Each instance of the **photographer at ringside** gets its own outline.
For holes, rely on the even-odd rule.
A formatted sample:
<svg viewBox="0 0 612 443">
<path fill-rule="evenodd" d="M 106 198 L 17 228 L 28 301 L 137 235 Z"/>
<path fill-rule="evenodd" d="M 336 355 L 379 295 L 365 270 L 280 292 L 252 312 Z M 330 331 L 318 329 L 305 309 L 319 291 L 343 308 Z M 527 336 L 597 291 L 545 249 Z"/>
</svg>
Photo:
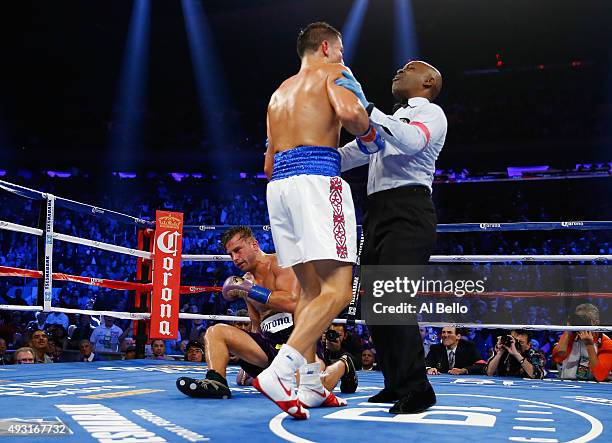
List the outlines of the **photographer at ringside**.
<svg viewBox="0 0 612 443">
<path fill-rule="evenodd" d="M 341 324 L 332 324 L 323 335 L 324 357 L 326 366 L 338 360 L 342 359 L 342 356 L 348 354 L 357 371 L 361 369 L 361 345 L 347 330 L 345 325 Z"/>
<path fill-rule="evenodd" d="M 529 332 L 524 330 L 512 330 L 509 335 L 504 335 L 498 337 L 493 356 L 487 361 L 486 374 L 490 376 L 512 376 L 524 378 L 543 379 L 546 374 L 544 367 L 546 359 L 543 353 L 532 348 L 530 341 L 531 337 Z"/>
<path fill-rule="evenodd" d="M 600 382 L 608 379 L 612 368 L 612 339 L 602 333 L 586 331 L 565 331 L 560 338 L 552 353 L 552 358 L 554 362 L 560 365 L 559 372 L 559 379 L 595 380 Z M 569 316 L 568 324 L 572 326 L 596 326 L 600 324 L 600 317 L 598 308 L 592 304 L 586 303 L 577 306 L 573 314 Z"/>
</svg>

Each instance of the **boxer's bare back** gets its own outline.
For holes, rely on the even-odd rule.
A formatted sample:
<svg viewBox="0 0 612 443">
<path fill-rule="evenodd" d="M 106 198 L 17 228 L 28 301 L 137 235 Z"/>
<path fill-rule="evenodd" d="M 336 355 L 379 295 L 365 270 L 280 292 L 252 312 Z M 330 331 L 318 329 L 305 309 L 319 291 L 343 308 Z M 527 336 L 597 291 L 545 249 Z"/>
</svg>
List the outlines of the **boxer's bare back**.
<svg viewBox="0 0 612 443">
<path fill-rule="evenodd" d="M 272 96 L 269 104 L 267 117 L 269 146 L 266 155 L 265 169 L 269 177 L 272 171 L 274 154 L 299 146 L 317 146 L 338 147 L 341 126 L 354 134 L 363 133 L 368 127 L 368 119 L 357 99 L 350 91 L 336 85 L 334 81 L 342 76 L 342 71 L 349 69 L 339 63 L 315 63 L 302 67 L 297 74 L 284 81 Z"/>
</svg>

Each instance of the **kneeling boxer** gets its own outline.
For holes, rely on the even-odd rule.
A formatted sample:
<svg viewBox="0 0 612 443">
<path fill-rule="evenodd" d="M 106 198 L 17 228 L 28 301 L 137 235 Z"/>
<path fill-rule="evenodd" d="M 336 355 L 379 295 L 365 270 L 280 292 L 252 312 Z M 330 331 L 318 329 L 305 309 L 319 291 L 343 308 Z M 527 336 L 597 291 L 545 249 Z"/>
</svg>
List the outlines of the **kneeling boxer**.
<svg viewBox="0 0 612 443">
<path fill-rule="evenodd" d="M 230 398 L 231 394 L 226 377 L 226 370 L 231 353 L 239 357 L 238 363 L 249 376 L 255 377 L 268 366 L 293 331 L 293 319 L 291 314 L 295 309 L 300 291 L 299 283 L 291 268 L 279 268 L 275 254 L 264 254 L 249 227 L 239 226 L 226 231 L 222 238 L 222 242 L 234 263 L 241 271 L 246 272 L 244 277 L 229 276 L 223 287 L 223 296 L 230 301 L 242 296 L 245 300 L 251 322 L 251 331 L 246 331 L 227 324 L 218 324 L 208 329 L 205 335 L 206 358 L 209 369 L 204 380 L 182 377 L 177 380 L 177 388 L 187 396 L 205 398 Z M 344 406 L 347 402 L 338 398 L 331 392 L 340 379 L 342 392 L 351 393 L 357 389 L 357 377 L 354 364 L 349 354 L 326 368 L 322 360 L 299 368 L 300 386 L 298 393 L 301 402 L 308 407 L 327 406 Z M 322 367 L 326 371 L 321 374 Z M 319 353 L 322 357 L 322 348 Z"/>
</svg>

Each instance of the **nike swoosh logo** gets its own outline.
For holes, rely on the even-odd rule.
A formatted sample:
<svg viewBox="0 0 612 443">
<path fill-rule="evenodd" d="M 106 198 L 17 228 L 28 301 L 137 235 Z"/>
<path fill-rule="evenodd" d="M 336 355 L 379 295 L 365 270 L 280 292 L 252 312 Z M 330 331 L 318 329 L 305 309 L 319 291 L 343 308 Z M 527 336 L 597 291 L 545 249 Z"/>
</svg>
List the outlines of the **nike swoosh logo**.
<svg viewBox="0 0 612 443">
<path fill-rule="evenodd" d="M 314 389 L 309 388 L 307 388 L 311 391 L 315 393 L 323 398 L 327 398 L 327 394 L 326 396 L 325 392 L 320 392 Z"/>
<path fill-rule="evenodd" d="M 286 388 L 277 374 L 275 374 L 279 383 L 286 394 L 287 396 L 291 396 L 292 393 L 291 390 Z"/>
</svg>

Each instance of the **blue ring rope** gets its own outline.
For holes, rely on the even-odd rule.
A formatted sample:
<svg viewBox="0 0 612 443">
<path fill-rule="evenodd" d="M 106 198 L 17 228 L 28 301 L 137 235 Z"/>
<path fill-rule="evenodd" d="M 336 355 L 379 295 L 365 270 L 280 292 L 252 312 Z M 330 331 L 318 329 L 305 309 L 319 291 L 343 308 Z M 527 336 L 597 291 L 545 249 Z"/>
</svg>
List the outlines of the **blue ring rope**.
<svg viewBox="0 0 612 443">
<path fill-rule="evenodd" d="M 534 231 L 565 230 L 607 230 L 612 229 L 612 221 L 561 221 L 557 222 L 527 222 L 505 223 L 470 223 L 438 224 L 437 233 L 484 232 Z M 122 222 L 142 227 L 154 228 L 155 222 L 128 215 L 59 197 L 55 201 L 57 206 L 83 213 L 99 216 L 104 216 Z M 28 198 L 39 200 L 46 199 L 46 193 L 34 190 L 0 180 L 0 189 Z M 236 225 L 184 225 L 183 232 L 225 231 Z M 270 225 L 249 225 L 252 229 L 257 230 L 270 231 Z"/>
</svg>

